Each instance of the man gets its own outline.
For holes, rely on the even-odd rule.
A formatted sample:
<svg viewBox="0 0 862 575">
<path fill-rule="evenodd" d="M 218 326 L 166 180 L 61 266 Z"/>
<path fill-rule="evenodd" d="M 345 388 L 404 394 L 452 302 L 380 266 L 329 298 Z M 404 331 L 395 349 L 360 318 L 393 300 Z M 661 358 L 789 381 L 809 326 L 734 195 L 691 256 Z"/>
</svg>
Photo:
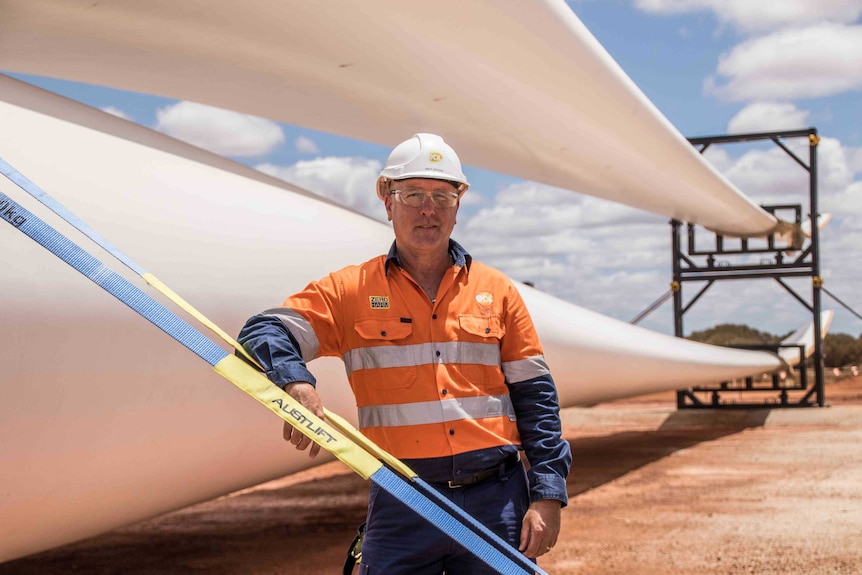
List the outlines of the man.
<svg viewBox="0 0 862 575">
<path fill-rule="evenodd" d="M 501 272 L 477 262 L 451 237 L 461 197 L 469 186 L 454 150 L 435 134 L 418 134 L 394 148 L 376 184 L 396 238 L 388 254 L 333 273 L 285 300 L 284 305 L 249 319 L 238 340 L 265 369 L 268 377 L 317 415 L 324 416 L 314 379 L 304 364 L 317 356 L 342 356 L 359 411 L 359 427 L 365 435 L 410 466 L 418 475 L 526 555 L 535 559 L 553 548 L 560 530 L 560 508 L 568 502 L 565 481 L 571 462 L 569 446 L 562 438 L 557 395 L 530 317 L 516 288 Z M 494 571 L 373 483 L 359 573 L 394 575 L 480 574 Z M 302 451 L 312 442 L 287 424 L 284 437 Z M 531 467 L 526 475 L 518 455 L 522 448 Z M 312 457 L 320 448 L 312 443 Z"/>
</svg>

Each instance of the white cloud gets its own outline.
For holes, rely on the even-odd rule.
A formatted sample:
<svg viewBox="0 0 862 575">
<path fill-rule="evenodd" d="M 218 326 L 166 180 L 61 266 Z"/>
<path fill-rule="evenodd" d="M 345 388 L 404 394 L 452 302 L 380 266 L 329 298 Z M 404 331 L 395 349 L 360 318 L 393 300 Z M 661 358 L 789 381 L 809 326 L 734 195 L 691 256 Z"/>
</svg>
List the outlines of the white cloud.
<svg viewBox="0 0 862 575">
<path fill-rule="evenodd" d="M 854 173 L 858 173 L 862 172 L 862 148 L 847 148 L 846 150 L 848 161 L 848 166 Z"/>
<path fill-rule="evenodd" d="M 284 134 L 278 124 L 266 119 L 186 101 L 182 101 L 174 105 L 159 109 L 155 129 L 174 137 L 221 155 L 240 157 L 254 157 L 266 154 L 284 141 Z"/>
<path fill-rule="evenodd" d="M 773 204 L 778 203 L 787 203 L 789 195 L 803 199 L 807 197 L 809 173 L 803 169 L 789 156 L 777 147 L 749 151 L 735 161 L 725 172 L 726 177 L 745 194 L 758 202 Z"/>
<path fill-rule="evenodd" d="M 826 206 L 833 196 L 843 192 L 853 185 L 855 172 L 850 160 L 847 148 L 844 148 L 839 140 L 833 138 L 821 137 L 818 154 L 818 168 L 819 194 Z"/>
<path fill-rule="evenodd" d="M 703 154 L 703 157 L 719 171 L 723 172 L 733 164 L 734 160 L 728 152 L 728 146 L 710 145 Z"/>
<path fill-rule="evenodd" d="M 807 206 L 809 184 L 809 173 L 804 169 L 789 155 L 773 143 L 769 142 L 747 151 L 736 159 L 724 154 L 720 155 L 721 165 L 715 165 L 739 190 L 759 203 L 771 204 L 786 203 L 792 198 L 792 203 L 802 203 L 803 207 Z M 842 193 L 853 183 L 854 171 L 850 165 L 848 150 L 835 138 L 822 137 L 817 152 L 819 196 L 822 208 L 831 204 L 835 196 Z M 804 138 L 783 139 L 784 144 L 801 160 L 807 164 L 810 160 L 808 140 Z M 712 156 L 707 154 L 707 159 L 712 161 Z"/>
<path fill-rule="evenodd" d="M 664 289 L 670 269 L 669 227 L 664 218 L 611 202 L 531 182 L 523 182 L 504 189 L 495 196 L 493 205 L 482 209 L 473 217 L 459 223 L 454 235 L 478 259 L 502 270 L 514 279 L 532 282 L 540 289 L 555 296 L 620 319 L 629 320 L 660 294 L 654 292 Z M 627 289 L 639 296 L 620 297 Z"/>
<path fill-rule="evenodd" d="M 264 172 L 326 197 L 366 215 L 385 221 L 386 217 L 382 202 L 376 195 L 375 183 L 382 166 L 379 161 L 358 157 L 325 157 L 312 160 L 298 162 L 291 166 L 277 166 L 270 164 L 261 164 L 255 167 Z"/>
<path fill-rule="evenodd" d="M 862 13 L 862 4 L 856 0 L 681 0 L 635 0 L 635 6 L 646 12 L 661 14 L 676 14 L 700 11 L 711 11 L 723 23 L 731 25 L 742 31 L 772 30 L 787 27 L 827 22 L 848 24 L 856 21 Z"/>
<path fill-rule="evenodd" d="M 778 131 L 808 128 L 808 120 L 809 112 L 805 110 L 799 110 L 791 103 L 767 102 L 755 102 L 745 107 L 730 120 L 728 127 L 728 133 L 744 133 Z"/>
<path fill-rule="evenodd" d="M 721 56 L 716 75 L 725 79 L 724 83 L 715 76 L 708 78 L 704 85 L 706 93 L 727 100 L 784 100 L 827 96 L 862 88 L 862 26 L 848 26 L 825 24 L 802 29 L 789 29 L 743 42 Z"/>
<path fill-rule="evenodd" d="M 838 224 L 843 230 L 843 236 L 845 240 L 850 237 L 851 232 L 855 236 L 856 240 L 852 246 L 857 253 L 862 244 L 862 226 L 858 226 L 858 221 L 862 213 L 862 181 L 857 181 L 850 185 L 841 193 L 835 196 L 834 201 L 830 202 L 824 207 L 824 211 L 833 211 L 841 215 L 853 216 L 853 218 L 846 218 L 843 222 Z M 848 262 L 857 262 L 859 258 L 855 254 Z M 831 223 L 830 227 L 835 227 Z"/>
<path fill-rule="evenodd" d="M 101 108 L 102 111 L 121 118 L 127 120 L 131 120 L 130 116 L 121 110 L 115 107 L 111 106 L 108 106 Z"/>
<path fill-rule="evenodd" d="M 486 194 L 476 189 L 471 187 L 466 193 L 462 195 L 460 202 L 461 208 L 468 207 L 472 207 L 477 208 L 488 205 L 490 201 Z"/>
<path fill-rule="evenodd" d="M 297 152 L 307 154 L 318 154 L 320 150 L 316 143 L 312 140 L 304 136 L 300 136 L 295 139 L 294 145 Z"/>
</svg>

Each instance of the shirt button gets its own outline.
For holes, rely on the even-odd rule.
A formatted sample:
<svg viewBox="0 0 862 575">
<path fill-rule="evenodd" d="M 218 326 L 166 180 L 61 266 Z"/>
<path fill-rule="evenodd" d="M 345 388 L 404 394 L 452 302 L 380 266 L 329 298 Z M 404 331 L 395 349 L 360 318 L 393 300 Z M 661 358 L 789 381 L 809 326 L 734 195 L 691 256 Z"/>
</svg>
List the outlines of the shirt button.
<svg viewBox="0 0 862 575">
<path fill-rule="evenodd" d="M 432 319 L 437 319 L 437 314 L 432 314 Z"/>
<path fill-rule="evenodd" d="M 439 356 L 437 357 L 441 356 L 441 352 L 438 350 L 434 353 L 436 353 L 436 356 Z"/>
<path fill-rule="evenodd" d="M 490 333 L 491 329 L 489 328 L 485 328 L 485 333 Z"/>
<path fill-rule="evenodd" d="M 450 429 L 449 432 L 450 435 L 454 435 L 455 433 L 454 429 Z"/>
<path fill-rule="evenodd" d="M 443 389 L 441 393 L 443 394 L 441 395 L 446 395 L 448 393 L 446 389 Z"/>
<path fill-rule="evenodd" d="M 384 337 L 386 336 L 386 331 L 381 331 L 381 336 L 385 336 Z"/>
</svg>

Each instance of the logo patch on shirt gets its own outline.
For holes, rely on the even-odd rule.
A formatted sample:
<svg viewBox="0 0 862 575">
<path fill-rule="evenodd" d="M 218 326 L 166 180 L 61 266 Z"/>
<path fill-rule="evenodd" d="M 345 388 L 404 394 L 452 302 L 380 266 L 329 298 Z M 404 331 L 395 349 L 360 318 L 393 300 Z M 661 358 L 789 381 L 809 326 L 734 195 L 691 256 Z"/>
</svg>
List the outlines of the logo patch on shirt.
<svg viewBox="0 0 862 575">
<path fill-rule="evenodd" d="M 388 296 L 369 296 L 371 309 L 390 309 L 390 301 Z"/>
<path fill-rule="evenodd" d="M 476 301 L 483 306 L 489 306 L 494 302 L 493 295 L 489 292 L 479 292 L 475 297 Z"/>
</svg>

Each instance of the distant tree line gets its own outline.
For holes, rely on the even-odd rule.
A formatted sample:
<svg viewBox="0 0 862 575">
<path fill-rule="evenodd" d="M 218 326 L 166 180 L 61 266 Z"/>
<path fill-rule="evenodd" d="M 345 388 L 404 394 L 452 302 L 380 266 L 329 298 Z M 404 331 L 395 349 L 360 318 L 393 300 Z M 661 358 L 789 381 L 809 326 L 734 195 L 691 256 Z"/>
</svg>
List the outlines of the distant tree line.
<svg viewBox="0 0 862 575">
<path fill-rule="evenodd" d="M 723 346 L 736 346 L 776 344 L 793 332 L 782 335 L 775 335 L 757 330 L 745 325 L 737 324 L 721 324 L 705 330 L 693 332 L 686 338 L 694 341 Z M 843 333 L 832 334 L 828 333 L 824 339 L 824 362 L 826 367 L 839 367 L 862 364 L 862 334 L 858 339 Z"/>
<path fill-rule="evenodd" d="M 824 362 L 827 367 L 841 367 L 849 365 L 857 365 L 862 364 L 862 335 L 858 338 L 854 338 L 849 335 L 841 333 L 835 334 L 827 334 L 824 340 Z"/>
</svg>

